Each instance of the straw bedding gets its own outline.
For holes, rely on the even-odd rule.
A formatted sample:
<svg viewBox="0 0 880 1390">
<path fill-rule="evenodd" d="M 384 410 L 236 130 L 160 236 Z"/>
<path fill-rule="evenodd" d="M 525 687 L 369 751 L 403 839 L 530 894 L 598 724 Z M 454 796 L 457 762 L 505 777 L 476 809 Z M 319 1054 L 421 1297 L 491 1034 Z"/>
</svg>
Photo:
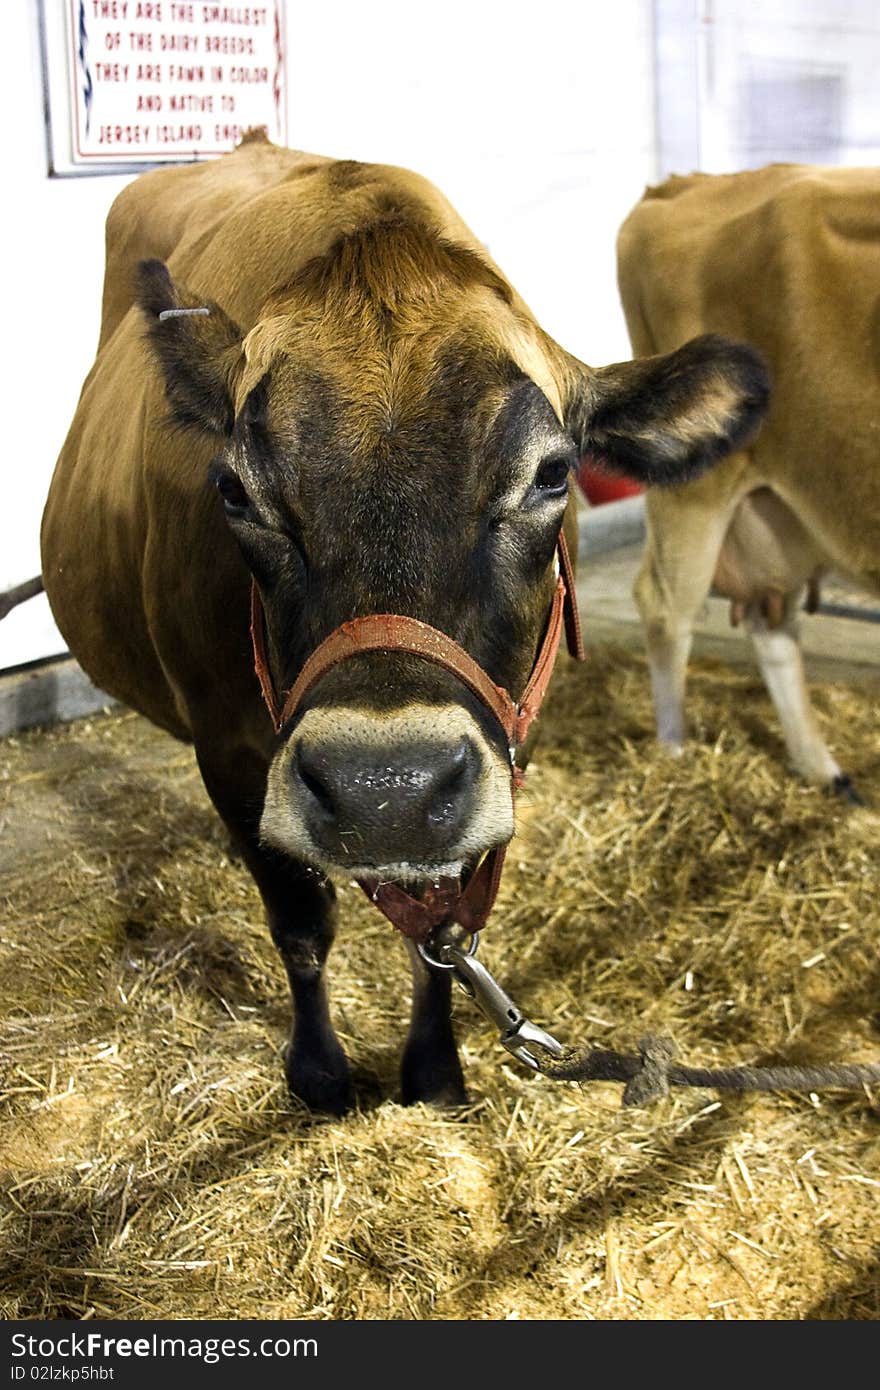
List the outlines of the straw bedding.
<svg viewBox="0 0 880 1390">
<path fill-rule="evenodd" d="M 619 1086 L 556 1084 L 531 1075 L 505 1054 L 464 995 L 455 1010 L 472 1103 L 463 1112 L 399 1106 L 395 1090 L 409 988 L 404 950 L 390 927 L 351 886 L 341 885 L 342 926 L 329 966 L 334 1017 L 357 1074 L 358 1110 L 341 1121 L 312 1118 L 285 1095 L 280 1058 L 288 1023 L 287 985 L 263 924 L 258 896 L 204 795 L 191 752 L 125 712 L 0 744 L 0 1015 L 0 1311 L 7 1317 L 199 1318 L 876 1318 L 880 1312 L 880 1106 L 877 1093 L 742 1097 L 678 1091 L 648 1111 L 621 1111 Z M 629 1048 L 647 1031 L 672 1036 L 682 1057 L 693 1062 L 867 1060 L 880 1056 L 880 974 L 877 861 L 880 755 L 876 733 L 877 685 L 825 685 L 814 691 L 819 720 L 869 805 L 854 810 L 789 777 L 764 692 L 753 675 L 697 663 L 691 677 L 692 745 L 675 761 L 655 748 L 643 661 L 608 647 L 558 674 L 521 807 L 521 829 L 480 954 L 524 1010 L 562 1039 Z"/>
</svg>

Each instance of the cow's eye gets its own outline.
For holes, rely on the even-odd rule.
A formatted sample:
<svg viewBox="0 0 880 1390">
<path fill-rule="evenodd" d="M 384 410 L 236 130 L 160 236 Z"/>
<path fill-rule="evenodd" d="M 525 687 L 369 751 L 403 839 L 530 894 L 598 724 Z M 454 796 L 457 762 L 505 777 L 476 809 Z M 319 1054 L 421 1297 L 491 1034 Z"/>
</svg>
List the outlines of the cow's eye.
<svg viewBox="0 0 880 1390">
<path fill-rule="evenodd" d="M 236 517 L 243 517 L 249 506 L 249 500 L 246 490 L 236 475 L 232 473 L 222 473 L 217 476 L 216 485 L 221 497 L 227 514 Z"/>
<path fill-rule="evenodd" d="M 560 496 L 566 491 L 571 464 L 570 458 L 564 455 L 550 457 L 543 461 L 535 477 L 533 486 L 538 493 L 545 497 Z"/>
</svg>

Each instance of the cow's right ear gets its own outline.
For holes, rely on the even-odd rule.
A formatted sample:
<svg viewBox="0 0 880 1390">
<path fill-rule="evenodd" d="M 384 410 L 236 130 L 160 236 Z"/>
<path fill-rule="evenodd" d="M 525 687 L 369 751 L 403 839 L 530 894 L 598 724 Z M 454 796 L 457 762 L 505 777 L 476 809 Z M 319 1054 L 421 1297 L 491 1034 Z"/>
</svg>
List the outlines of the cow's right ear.
<svg viewBox="0 0 880 1390">
<path fill-rule="evenodd" d="M 242 360 L 242 335 L 240 330 L 217 304 L 193 296 L 173 281 L 164 262 L 156 259 L 140 262 L 137 269 L 136 300 L 148 321 L 148 339 L 164 374 L 166 392 L 175 422 L 181 426 L 197 428 L 226 438 L 231 434 L 235 416 L 234 404 L 235 386 Z"/>
</svg>

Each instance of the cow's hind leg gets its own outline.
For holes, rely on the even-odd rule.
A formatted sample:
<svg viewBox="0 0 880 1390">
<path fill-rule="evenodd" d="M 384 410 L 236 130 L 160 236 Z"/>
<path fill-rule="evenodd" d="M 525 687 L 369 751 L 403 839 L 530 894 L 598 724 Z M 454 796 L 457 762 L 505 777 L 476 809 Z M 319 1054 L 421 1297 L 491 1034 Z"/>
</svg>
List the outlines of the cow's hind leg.
<svg viewBox="0 0 880 1390">
<path fill-rule="evenodd" d="M 423 1101 L 441 1105 L 463 1104 L 468 1100 L 451 1023 L 451 975 L 449 971 L 427 967 L 412 943 L 407 942 L 411 958 L 413 989 L 411 1022 L 402 1060 L 401 1081 L 402 1099 L 405 1105 Z"/>
<path fill-rule="evenodd" d="M 311 1109 L 342 1115 L 353 1100 L 348 1062 L 331 1024 L 324 975 L 325 962 L 334 936 L 335 903 L 332 885 L 321 875 L 298 862 L 264 848 L 259 842 L 259 821 L 265 785 L 266 763 L 251 749 L 238 749 L 223 758 L 197 750 L 199 765 L 210 797 L 236 840 L 264 901 L 271 933 L 287 971 L 293 999 L 293 1025 L 285 1061 L 289 1090 Z"/>
<path fill-rule="evenodd" d="M 851 799 L 856 799 L 850 781 L 831 754 L 818 729 L 810 704 L 806 686 L 799 638 L 797 614 L 801 589 L 785 595 L 781 616 L 769 619 L 764 606 L 754 602 L 746 608 L 746 622 L 763 678 L 780 720 L 789 756 L 794 768 L 809 781 L 820 783 Z"/>
<path fill-rule="evenodd" d="M 642 565 L 633 591 L 642 619 L 650 671 L 658 740 L 674 750 L 680 750 L 685 738 L 684 701 L 687 666 L 695 617 L 708 595 L 725 534 L 742 489 L 730 488 L 723 497 L 718 495 L 718 485 L 712 477 L 705 483 L 692 484 L 680 500 L 678 492 L 650 492 L 646 500 L 647 542 Z"/>
</svg>

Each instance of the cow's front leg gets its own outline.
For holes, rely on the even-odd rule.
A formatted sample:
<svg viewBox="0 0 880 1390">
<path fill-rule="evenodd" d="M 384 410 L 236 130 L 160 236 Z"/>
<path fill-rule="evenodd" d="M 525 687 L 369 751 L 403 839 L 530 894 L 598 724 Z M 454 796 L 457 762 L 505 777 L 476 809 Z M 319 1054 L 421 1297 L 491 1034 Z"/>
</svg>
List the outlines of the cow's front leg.
<svg viewBox="0 0 880 1390">
<path fill-rule="evenodd" d="M 293 1003 L 292 1033 L 284 1058 L 289 1091 L 312 1109 L 339 1115 L 349 1109 L 353 1098 L 348 1062 L 331 1024 L 324 972 L 325 964 L 335 932 L 336 905 L 332 883 L 296 862 L 279 866 L 270 862 L 256 866 L 248 855 L 248 862 L 263 896 L 272 936 L 284 963 L 290 984 Z"/>
<path fill-rule="evenodd" d="M 331 1024 L 324 974 L 325 964 L 334 935 L 336 907 L 333 885 L 320 874 L 293 859 L 265 849 L 259 840 L 259 815 L 263 800 L 267 764 L 250 749 L 239 748 L 222 760 L 214 748 L 209 755 L 197 748 L 198 760 L 208 793 L 237 843 L 263 899 L 271 933 L 286 968 L 293 1000 L 292 1035 L 284 1059 L 289 1090 L 312 1110 L 342 1115 L 352 1104 L 352 1088 L 347 1060 Z"/>
<path fill-rule="evenodd" d="M 451 971 L 428 967 L 412 943 L 408 941 L 412 972 L 412 1005 L 410 1027 L 402 1059 L 401 1088 L 403 1104 L 412 1104 L 422 1101 L 442 1105 L 466 1104 L 467 1095 L 451 1023 Z"/>
</svg>

